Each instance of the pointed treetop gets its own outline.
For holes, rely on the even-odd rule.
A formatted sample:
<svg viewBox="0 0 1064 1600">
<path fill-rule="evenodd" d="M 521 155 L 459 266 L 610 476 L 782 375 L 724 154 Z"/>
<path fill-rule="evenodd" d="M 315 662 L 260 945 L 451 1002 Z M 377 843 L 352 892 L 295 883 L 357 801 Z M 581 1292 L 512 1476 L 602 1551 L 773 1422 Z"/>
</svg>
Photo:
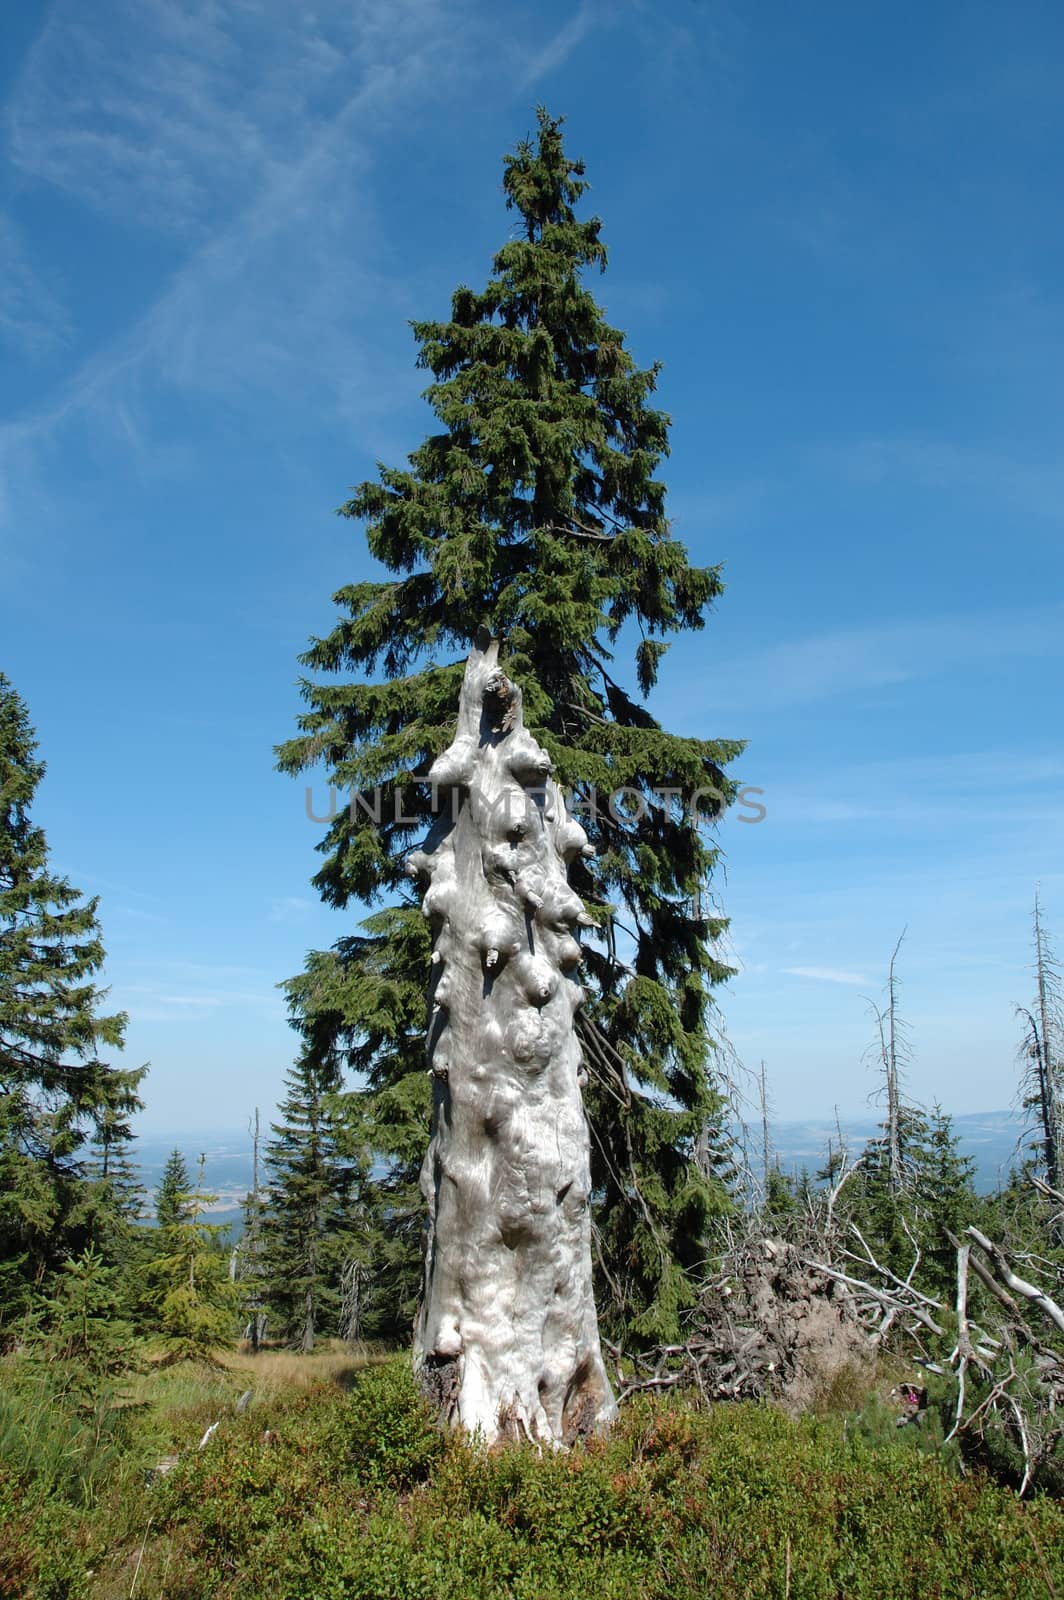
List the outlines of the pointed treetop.
<svg viewBox="0 0 1064 1600">
<path fill-rule="evenodd" d="M 504 189 L 508 208 L 519 210 L 525 220 L 529 241 L 549 225 L 572 225 L 575 221 L 573 207 L 588 186 L 584 178 L 584 162 L 568 160 L 563 148 L 561 130 L 565 118 L 552 118 L 541 105 L 537 110 L 539 133 L 537 145 L 527 138 L 519 143 L 515 152 L 505 156 Z M 601 246 L 601 264 L 605 267 L 605 248 Z"/>
</svg>

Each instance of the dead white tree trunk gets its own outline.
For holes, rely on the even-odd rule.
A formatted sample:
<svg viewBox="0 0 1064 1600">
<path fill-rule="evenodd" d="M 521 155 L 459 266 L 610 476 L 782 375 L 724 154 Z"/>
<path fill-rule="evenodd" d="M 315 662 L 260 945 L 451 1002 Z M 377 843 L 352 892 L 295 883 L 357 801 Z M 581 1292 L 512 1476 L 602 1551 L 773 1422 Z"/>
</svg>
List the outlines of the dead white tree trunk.
<svg viewBox="0 0 1064 1600">
<path fill-rule="evenodd" d="M 903 1186 L 901 1143 L 901 1100 L 899 1074 L 899 1054 L 896 962 L 905 934 L 904 929 L 891 956 L 889 971 L 888 1023 L 885 1058 L 888 1110 L 889 1179 L 891 1192 L 897 1194 Z"/>
<path fill-rule="evenodd" d="M 455 740 L 428 774 L 437 792 L 451 796 L 422 850 L 410 857 L 409 870 L 425 887 L 423 906 L 434 933 L 427 1052 L 434 1090 L 433 1127 L 421 1180 L 429 1211 L 423 1299 L 415 1331 L 415 1366 L 443 1421 L 491 1440 L 514 1436 L 564 1444 L 609 1422 L 616 1410 L 601 1354 L 592 1286 L 588 1131 L 580 1093 L 584 1077 L 573 1018 L 584 997 L 575 975 L 581 956 L 574 929 L 588 918 L 567 881 L 567 863 L 588 846 L 584 831 L 568 817 L 547 756 L 523 727 L 520 691 L 497 669 L 497 644 L 482 633 L 467 662 Z"/>
<path fill-rule="evenodd" d="M 1058 998 L 1059 992 L 1056 986 L 1057 969 L 1041 921 L 1039 894 L 1036 890 L 1034 905 L 1034 937 L 1035 941 L 1038 1021 L 1035 1033 L 1038 1045 L 1038 1082 L 1039 1110 L 1045 1142 L 1046 1179 L 1051 1186 L 1058 1187 L 1064 1175 L 1064 1114 L 1060 1105 L 1059 1066 L 1054 1057 L 1055 1028 L 1052 1001 Z"/>
<path fill-rule="evenodd" d="M 763 1059 L 760 1064 L 759 1081 L 759 1096 L 761 1120 L 762 1150 L 762 1193 L 763 1203 L 767 1205 L 770 1187 L 771 1149 L 769 1117 L 769 1106 L 765 1063 Z"/>
</svg>

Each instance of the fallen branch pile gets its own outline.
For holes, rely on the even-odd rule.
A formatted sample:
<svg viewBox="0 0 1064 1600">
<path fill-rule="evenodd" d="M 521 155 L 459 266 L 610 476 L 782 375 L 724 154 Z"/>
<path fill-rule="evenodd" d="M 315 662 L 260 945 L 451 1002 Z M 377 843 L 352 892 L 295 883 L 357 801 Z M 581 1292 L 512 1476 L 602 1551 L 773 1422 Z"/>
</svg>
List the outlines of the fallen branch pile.
<svg viewBox="0 0 1064 1600">
<path fill-rule="evenodd" d="M 609 1345 L 618 1395 L 622 1399 L 635 1392 L 693 1383 L 707 1399 L 774 1399 L 795 1410 L 803 1409 L 840 1369 L 869 1362 L 868 1340 L 855 1297 L 841 1275 L 804 1260 L 795 1246 L 779 1238 L 753 1237 L 733 1240 L 717 1272 L 705 1282 L 684 1344 L 663 1345 L 632 1357 Z"/>
<path fill-rule="evenodd" d="M 1022 1256 L 1010 1261 L 1002 1247 L 974 1226 L 949 1239 L 957 1257 L 955 1303 L 936 1300 L 916 1287 L 921 1252 L 912 1234 L 913 1262 L 904 1278 L 879 1261 L 860 1229 L 851 1224 L 793 1244 L 775 1237 L 733 1237 L 689 1318 L 685 1341 L 632 1355 L 609 1345 L 619 1399 L 640 1391 L 695 1386 L 707 1400 L 769 1398 L 793 1410 L 805 1409 L 844 1369 L 869 1365 L 884 1343 L 953 1385 L 949 1437 L 977 1445 L 1004 1441 L 1014 1454 L 1019 1492 L 1025 1494 L 1064 1438 L 1064 1311 L 1038 1277 L 1049 1276 L 1053 1264 Z M 978 1321 L 972 1316 L 973 1283 L 984 1289 Z"/>
</svg>

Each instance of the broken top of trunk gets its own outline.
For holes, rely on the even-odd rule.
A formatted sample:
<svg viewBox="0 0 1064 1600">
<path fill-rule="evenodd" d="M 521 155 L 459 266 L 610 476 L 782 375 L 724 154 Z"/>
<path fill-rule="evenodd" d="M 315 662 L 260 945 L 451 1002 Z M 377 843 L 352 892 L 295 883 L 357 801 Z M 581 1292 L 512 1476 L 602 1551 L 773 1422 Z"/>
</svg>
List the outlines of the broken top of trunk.
<svg viewBox="0 0 1064 1600">
<path fill-rule="evenodd" d="M 574 975 L 582 957 L 574 929 L 588 920 L 567 879 L 567 863 L 590 848 L 582 828 L 568 816 L 547 755 L 524 728 L 520 691 L 497 668 L 498 645 L 482 631 L 466 667 L 455 739 L 430 770 L 429 782 L 452 795 L 422 850 L 409 857 L 408 869 L 425 887 L 423 908 L 434 933 L 427 1052 L 434 1092 L 432 1135 L 422 1171 L 422 1187 L 429 1209 L 423 1300 L 415 1332 L 415 1367 L 442 1420 L 485 1438 L 520 1437 L 564 1444 L 609 1422 L 616 1409 L 602 1360 L 592 1286 L 588 1130 L 580 1094 L 584 1078 L 573 1019 L 585 996 Z"/>
</svg>

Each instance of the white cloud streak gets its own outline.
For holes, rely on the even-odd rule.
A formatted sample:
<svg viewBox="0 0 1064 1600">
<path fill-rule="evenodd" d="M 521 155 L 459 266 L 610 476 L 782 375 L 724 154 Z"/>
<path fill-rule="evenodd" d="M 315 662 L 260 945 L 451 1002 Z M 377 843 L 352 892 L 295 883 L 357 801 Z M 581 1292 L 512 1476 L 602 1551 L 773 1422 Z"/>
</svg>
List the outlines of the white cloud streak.
<svg viewBox="0 0 1064 1600">
<path fill-rule="evenodd" d="M 415 397 L 409 369 L 398 370 L 394 354 L 413 308 L 409 282 L 395 273 L 388 216 L 376 214 L 371 179 L 392 138 L 460 104 L 493 61 L 498 93 L 512 93 L 557 69 L 602 18 L 590 0 L 552 37 L 538 18 L 515 39 L 512 19 L 464 0 L 324 0 L 311 11 L 276 0 L 111 0 L 87 9 L 76 0 L 56 0 L 15 81 L 4 113 L 8 155 L 23 188 L 44 185 L 71 197 L 121 233 L 151 240 L 166 262 L 153 298 L 34 408 L 0 425 L 0 519 L 15 525 L 15 498 L 49 502 L 48 447 L 65 424 L 87 419 L 96 438 L 151 471 L 181 458 L 180 445 L 160 422 L 159 398 L 187 396 L 265 415 L 324 413 L 358 424 L 367 449 L 388 453 L 389 414 Z M 62 324 L 55 307 L 43 300 L 13 306 L 12 318 L 23 340 Z M 22 281 L 36 282 L 36 264 L 26 254 Z"/>
<path fill-rule="evenodd" d="M 836 968 L 813 966 L 809 967 L 801 966 L 783 969 L 788 975 L 806 979 L 840 985 L 863 987 L 870 986 L 871 980 L 862 974 Z"/>
<path fill-rule="evenodd" d="M 545 46 L 534 54 L 525 71 L 522 81 L 522 87 L 529 87 L 563 65 L 584 39 L 598 19 L 598 6 L 585 0 L 576 13 L 548 42 Z"/>
<path fill-rule="evenodd" d="M 943 616 L 831 631 L 781 643 L 753 653 L 725 669 L 714 681 L 714 693 L 734 711 L 750 706 L 787 707 L 928 678 L 962 667 L 1007 659 L 1043 659 L 1064 654 L 1064 607 L 1048 607 L 1024 612 Z"/>
<path fill-rule="evenodd" d="M 7 112 L 9 154 L 24 180 L 61 189 L 123 229 L 160 238 L 169 267 L 152 302 L 85 360 L 42 404 L 0 426 L 0 494 L 9 483 L 33 486 L 38 453 L 67 421 L 82 417 L 127 452 L 156 445 L 154 405 L 161 390 L 210 397 L 249 408 L 269 394 L 293 405 L 300 394 L 344 416 L 375 415 L 388 406 L 388 384 L 377 381 L 371 357 L 382 321 L 402 335 L 405 290 L 380 259 L 381 232 L 364 178 L 375 153 L 402 119 L 424 115 L 441 81 L 452 90 L 464 69 L 463 9 L 435 0 L 332 0 L 309 19 L 272 0 L 117 1 L 93 11 L 59 0 L 15 83 Z M 24 335 L 50 313 L 14 312 Z"/>
<path fill-rule="evenodd" d="M 824 449 L 817 454 L 820 464 L 864 486 L 891 481 L 903 481 L 952 494 L 967 493 L 1007 504 L 1022 512 L 1051 520 L 1064 520 L 1064 468 L 1059 461 L 1012 455 L 991 448 L 943 440 L 908 438 L 871 438 Z"/>
<path fill-rule="evenodd" d="M 0 341 L 20 350 L 35 361 L 50 355 L 65 344 L 69 336 L 69 317 L 57 288 L 40 266 L 34 264 L 24 239 L 11 217 L 0 214 Z"/>
</svg>

